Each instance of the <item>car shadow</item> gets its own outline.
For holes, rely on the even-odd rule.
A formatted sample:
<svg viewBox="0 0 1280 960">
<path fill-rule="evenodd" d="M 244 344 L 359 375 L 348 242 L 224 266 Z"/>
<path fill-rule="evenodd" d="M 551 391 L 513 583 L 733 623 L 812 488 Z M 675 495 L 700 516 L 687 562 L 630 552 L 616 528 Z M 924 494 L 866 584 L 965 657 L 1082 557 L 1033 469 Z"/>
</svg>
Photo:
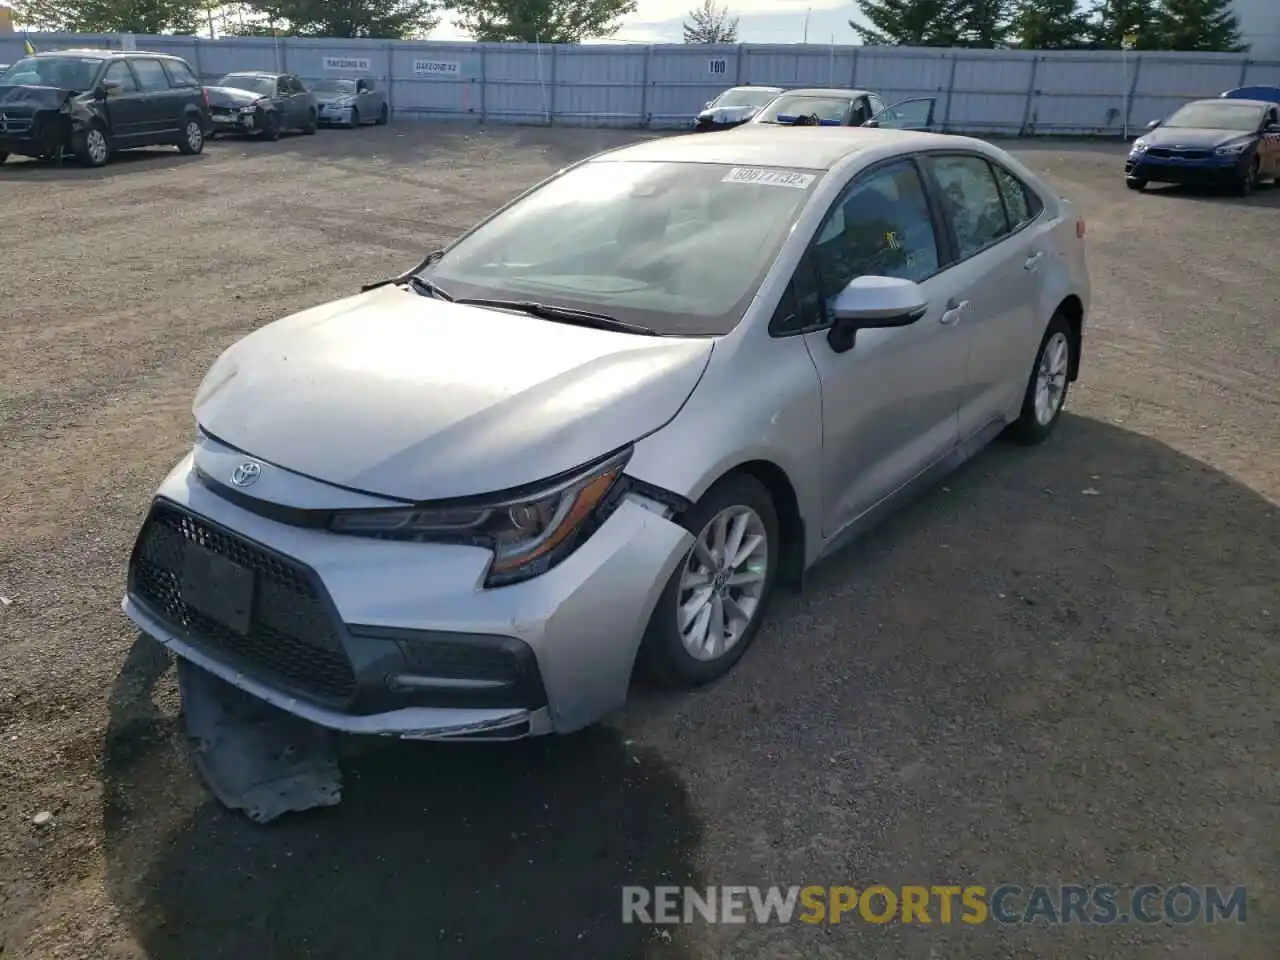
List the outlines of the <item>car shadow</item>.
<svg viewBox="0 0 1280 960">
<path fill-rule="evenodd" d="M 112 155 L 108 163 L 101 167 L 91 167 L 69 158 L 57 165 L 51 161 L 31 158 L 10 157 L 6 163 L 0 166 L 0 179 L 29 179 L 37 181 L 80 180 L 100 180 L 170 168 L 201 161 L 202 155 L 186 156 L 173 148 L 157 147 L 153 149 L 124 150 Z"/>
<path fill-rule="evenodd" d="M 339 807 L 291 815 L 264 827 L 218 806 L 195 778 L 182 736 L 169 655 L 149 638 L 139 637 L 113 688 L 103 764 L 106 855 L 111 898 L 128 913 L 136 938 L 150 958 L 389 957 L 509 956 L 518 943 L 521 956 L 639 957 L 656 932 L 646 925 L 621 923 L 623 884 L 697 883 L 691 855 L 700 835 L 682 784 L 660 760 L 603 725 L 575 735 L 507 744 L 437 745 L 376 740 L 345 745 L 343 798 Z M 663 936 L 667 955 L 682 956 L 679 942 Z"/>
<path fill-rule="evenodd" d="M 1224 189 L 1198 185 L 1149 185 L 1146 192 L 1156 195 L 1174 196 L 1190 201 L 1220 203 L 1224 202 L 1239 206 L 1262 208 L 1280 209 L 1280 185 L 1268 183 L 1260 186 L 1254 193 L 1247 197 L 1240 197 Z"/>
</svg>

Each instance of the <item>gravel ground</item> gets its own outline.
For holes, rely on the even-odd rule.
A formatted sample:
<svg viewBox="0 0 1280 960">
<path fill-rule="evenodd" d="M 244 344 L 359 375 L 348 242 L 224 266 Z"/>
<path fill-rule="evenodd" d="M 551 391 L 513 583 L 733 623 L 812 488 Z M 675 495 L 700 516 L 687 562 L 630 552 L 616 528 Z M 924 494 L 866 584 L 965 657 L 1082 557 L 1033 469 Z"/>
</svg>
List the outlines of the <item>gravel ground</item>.
<svg viewBox="0 0 1280 960">
<path fill-rule="evenodd" d="M 400 269 L 562 164 L 640 133 L 398 126 L 265 143 L 216 142 L 199 159 L 151 151 L 95 172 L 10 161 L 0 172 L 0 291 L 0 596 L 0 769 L 0 954 L 4 957 L 481 957 L 1274 958 L 1280 937 L 1274 898 L 1280 879 L 1275 704 L 1280 675 L 1276 562 L 1280 540 L 1280 189 L 1239 200 L 1178 190 L 1125 191 L 1115 145 L 1011 144 L 1087 213 L 1095 294 L 1082 375 L 1054 441 L 1030 452 L 1001 443 L 816 574 L 804 596 L 784 596 L 753 650 L 727 680 L 690 696 L 638 689 L 624 714 L 580 736 L 504 747 L 395 745 L 350 757 L 343 805 L 262 828 L 217 809 L 192 773 L 182 742 L 172 666 L 132 631 L 118 609 L 128 551 L 153 487 L 191 441 L 190 396 L 217 352 L 254 327 Z M 1139 926 L 696 925 L 665 930 L 620 923 L 620 884 L 1172 883 L 1249 885 L 1247 923 Z"/>
</svg>

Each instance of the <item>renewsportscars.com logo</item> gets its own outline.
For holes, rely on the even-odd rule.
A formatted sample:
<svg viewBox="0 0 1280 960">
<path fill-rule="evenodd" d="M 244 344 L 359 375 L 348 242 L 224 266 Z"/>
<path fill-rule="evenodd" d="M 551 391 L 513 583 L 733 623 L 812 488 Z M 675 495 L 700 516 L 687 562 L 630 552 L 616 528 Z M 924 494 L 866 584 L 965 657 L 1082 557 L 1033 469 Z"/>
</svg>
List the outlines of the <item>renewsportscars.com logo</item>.
<svg viewBox="0 0 1280 960">
<path fill-rule="evenodd" d="M 1033 924 L 1125 924 L 1246 922 L 1247 888 L 1179 883 L 1168 886 L 1149 884 L 1128 888 L 1111 885 L 1001 885 L 991 888 L 979 885 L 831 886 L 716 886 L 701 888 L 671 886 L 622 887 L 623 923 L 673 924 L 698 922 L 719 923 L 835 924 L 842 922 L 979 925 L 993 921 L 1003 925 Z"/>
</svg>

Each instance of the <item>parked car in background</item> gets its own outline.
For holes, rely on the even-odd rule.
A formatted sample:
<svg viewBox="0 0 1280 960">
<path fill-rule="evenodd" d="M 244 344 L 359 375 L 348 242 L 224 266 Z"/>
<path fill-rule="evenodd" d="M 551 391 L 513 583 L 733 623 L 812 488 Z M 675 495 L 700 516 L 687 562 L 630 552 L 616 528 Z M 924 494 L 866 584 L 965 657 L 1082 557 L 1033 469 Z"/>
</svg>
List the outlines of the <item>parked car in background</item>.
<svg viewBox="0 0 1280 960">
<path fill-rule="evenodd" d="M 61 161 L 68 152 L 88 166 L 103 166 L 116 151 L 171 143 L 185 154 L 200 154 L 210 122 L 206 95 L 190 66 L 179 57 L 157 53 L 84 49 L 38 53 L 18 60 L 0 75 L 0 163 L 11 154 Z"/>
<path fill-rule="evenodd" d="M 695 132 L 706 132 L 733 128 L 749 120 L 756 112 L 785 90 L 781 87 L 745 85 L 728 89 L 704 105 L 704 110 L 695 117 L 692 125 Z"/>
<path fill-rule="evenodd" d="M 580 729 L 623 703 L 637 659 L 675 686 L 702 685 L 730 671 L 756 636 L 774 592 L 1008 429 L 1026 445 L 1051 436 L 1078 370 L 1090 296 L 1082 221 L 1074 205 L 1008 153 L 982 140 L 907 132 L 807 129 L 787 136 L 753 125 L 719 136 L 658 137 L 573 164 L 401 275 L 258 329 L 224 351 L 195 392 L 195 445 L 161 484 L 135 541 L 123 607 L 129 618 L 193 667 L 318 725 L 352 732 L 447 740 L 506 739 Z"/>
<path fill-rule="evenodd" d="M 299 130 L 306 134 L 314 134 L 318 128 L 319 112 L 316 98 L 296 75 L 254 71 L 244 71 L 226 74 L 207 90 L 215 133 L 241 133 L 275 141 L 286 131 Z"/>
<path fill-rule="evenodd" d="M 773 99 L 750 119 L 749 123 L 800 126 L 866 126 L 896 129 L 933 130 L 935 97 L 909 98 L 886 106 L 880 96 L 873 91 L 835 88 L 789 89 Z"/>
<path fill-rule="evenodd" d="M 1248 195 L 1265 179 L 1280 179 L 1280 104 L 1260 100 L 1221 98 L 1190 101 L 1166 119 L 1149 122 L 1146 132 L 1133 143 L 1124 167 L 1126 186 L 1140 192 L 1151 182 L 1212 185 L 1229 188 L 1239 195 Z"/>
<path fill-rule="evenodd" d="M 385 93 L 372 78 L 336 78 L 319 80 L 312 83 L 310 88 L 316 100 L 318 111 L 318 120 L 323 125 L 358 126 L 363 123 L 382 125 L 388 122 L 390 112 Z"/>
<path fill-rule="evenodd" d="M 1221 94 L 1221 98 L 1232 99 L 1249 99 L 1280 104 L 1280 86 L 1246 86 L 1229 90 Z"/>
</svg>

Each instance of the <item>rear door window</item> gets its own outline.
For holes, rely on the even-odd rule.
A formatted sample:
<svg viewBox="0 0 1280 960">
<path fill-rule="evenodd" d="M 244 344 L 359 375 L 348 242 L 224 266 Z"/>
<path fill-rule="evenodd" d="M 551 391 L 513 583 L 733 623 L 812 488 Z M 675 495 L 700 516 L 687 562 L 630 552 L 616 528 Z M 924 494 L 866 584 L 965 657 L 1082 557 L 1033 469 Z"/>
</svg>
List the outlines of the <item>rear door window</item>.
<svg viewBox="0 0 1280 960">
<path fill-rule="evenodd" d="M 940 188 L 944 211 L 951 223 L 957 241 L 960 260 L 967 259 L 1011 232 L 1000 190 L 991 167 L 984 158 L 970 155 L 927 156 L 925 163 Z"/>
<path fill-rule="evenodd" d="M 172 87 L 180 88 L 200 87 L 199 82 L 191 69 L 185 62 L 178 60 L 163 61 Z"/>
<path fill-rule="evenodd" d="M 158 61 L 149 59 L 134 59 L 132 63 L 133 68 L 138 77 L 143 92 L 167 91 L 171 89 L 168 76 Z"/>
<path fill-rule="evenodd" d="M 115 61 L 110 64 L 104 74 L 103 83 L 114 83 L 119 85 L 120 93 L 133 93 L 138 91 L 139 87 L 133 73 L 125 61 Z"/>
</svg>

